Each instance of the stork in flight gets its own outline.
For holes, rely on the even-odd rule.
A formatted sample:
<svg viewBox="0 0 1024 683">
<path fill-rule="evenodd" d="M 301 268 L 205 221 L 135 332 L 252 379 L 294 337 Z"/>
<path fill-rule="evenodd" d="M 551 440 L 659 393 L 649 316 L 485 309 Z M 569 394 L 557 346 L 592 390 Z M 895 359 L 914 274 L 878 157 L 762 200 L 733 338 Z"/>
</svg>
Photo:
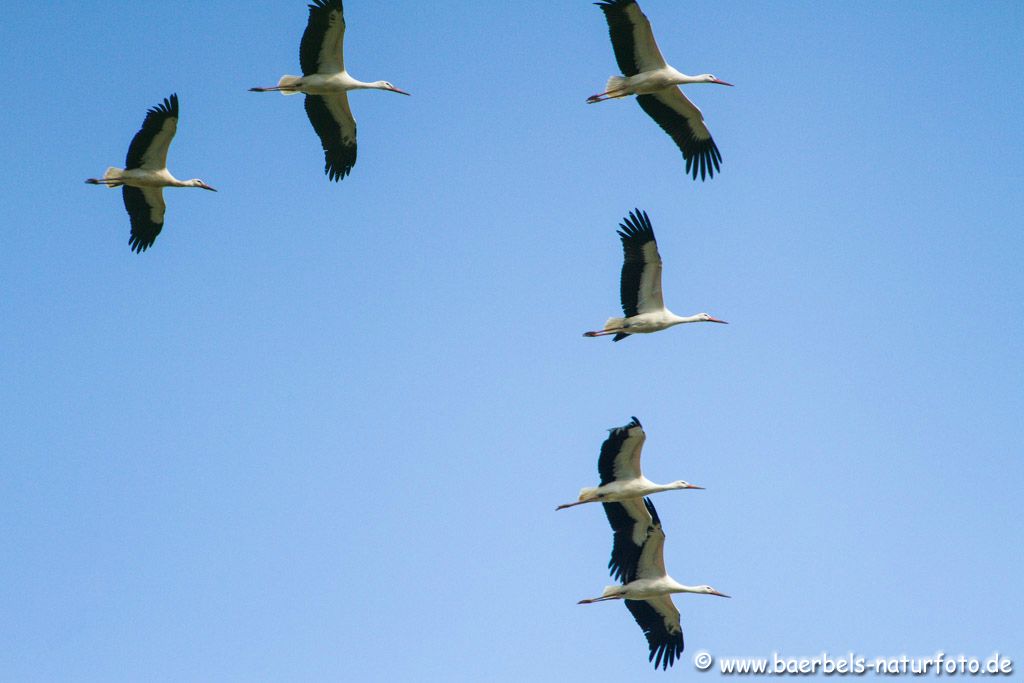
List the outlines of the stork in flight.
<svg viewBox="0 0 1024 683">
<path fill-rule="evenodd" d="M 587 604 L 608 600 L 623 599 L 627 608 L 643 631 L 647 639 L 649 647 L 649 661 L 653 661 L 655 668 L 667 669 L 684 651 L 684 641 L 679 612 L 671 598 L 672 593 L 691 593 L 730 597 L 707 585 L 691 586 L 680 584 L 666 573 L 663 553 L 665 537 L 657 512 L 649 498 L 644 498 L 642 508 L 643 512 L 636 521 L 647 523 L 646 537 L 636 559 L 635 565 L 625 568 L 624 585 L 607 586 L 600 597 L 580 600 L 578 604 Z M 613 530 L 618 531 L 613 520 Z"/>
<path fill-rule="evenodd" d="M 560 505 L 555 510 L 559 510 L 588 503 L 638 500 L 648 495 L 663 491 L 685 489 L 700 489 L 704 488 L 681 480 L 663 485 L 656 484 L 645 477 L 641 471 L 640 458 L 646 435 L 639 420 L 634 416 L 627 425 L 609 430 L 609 435 L 602 444 L 598 461 L 600 480 L 599 486 L 582 488 L 576 502 Z"/>
<path fill-rule="evenodd" d="M 721 155 L 705 124 L 700 111 L 676 86 L 694 83 L 712 83 L 728 86 L 733 85 L 708 74 L 689 76 L 668 65 L 662 55 L 654 38 L 650 23 L 634 0 L 602 0 L 596 3 L 605 14 L 617 63 L 623 75 L 609 77 L 605 92 L 589 97 L 587 103 L 595 103 L 609 99 L 637 95 L 637 103 L 673 140 L 679 148 L 686 163 L 686 172 L 696 179 L 699 172 L 702 181 L 719 170 Z"/>
<path fill-rule="evenodd" d="M 662 265 L 651 223 L 647 213 L 636 208 L 620 225 L 619 235 L 623 244 L 624 258 L 620 281 L 620 297 L 625 318 L 614 317 L 607 320 L 602 330 L 585 332 L 583 336 L 590 337 L 613 335 L 616 342 L 632 334 L 657 332 L 681 323 L 709 322 L 727 324 L 726 321 L 715 318 L 704 312 L 688 317 L 677 316 L 664 306 L 661 283 Z"/>
<path fill-rule="evenodd" d="M 109 167 L 102 178 L 92 178 L 85 180 L 87 184 L 104 185 L 111 188 L 122 187 L 123 201 L 131 222 L 130 247 L 133 252 L 140 253 L 153 245 L 163 226 L 166 206 L 162 194 L 162 187 L 197 187 L 212 191 L 217 191 L 200 179 L 182 180 L 175 179 L 166 168 L 168 148 L 175 134 L 179 114 L 177 94 L 173 94 L 161 103 L 149 109 L 141 129 L 134 136 L 128 150 L 124 169 Z"/>
<path fill-rule="evenodd" d="M 325 172 L 330 180 L 338 181 L 350 173 L 357 159 L 356 123 L 349 106 L 347 91 L 362 89 L 379 89 L 406 95 L 410 94 L 385 81 L 363 82 L 352 78 L 345 69 L 343 50 L 345 27 L 342 0 L 314 0 L 309 6 L 309 19 L 300 43 L 300 64 L 304 76 L 283 75 L 277 86 L 249 88 L 254 92 L 280 91 L 283 95 L 306 94 L 305 107 L 309 119 L 321 142 L 325 157 Z"/>
</svg>

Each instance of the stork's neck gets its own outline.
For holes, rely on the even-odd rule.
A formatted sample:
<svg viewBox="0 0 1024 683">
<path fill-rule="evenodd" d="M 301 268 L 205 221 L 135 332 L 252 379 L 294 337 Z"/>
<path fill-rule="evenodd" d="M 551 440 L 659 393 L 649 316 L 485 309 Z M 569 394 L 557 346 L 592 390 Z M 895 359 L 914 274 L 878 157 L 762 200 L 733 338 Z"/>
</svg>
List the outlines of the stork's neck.
<svg viewBox="0 0 1024 683">
<path fill-rule="evenodd" d="M 699 314 L 685 317 L 676 315 L 673 313 L 669 313 L 669 317 L 670 321 L 673 325 L 687 323 L 693 323 L 703 321 Z"/>
<path fill-rule="evenodd" d="M 668 69 L 673 83 L 679 85 L 702 82 L 700 78 L 682 73 L 669 65 Z"/>
<path fill-rule="evenodd" d="M 644 495 L 649 495 L 653 493 L 675 490 L 677 490 L 685 487 L 678 482 L 674 482 L 666 484 L 652 484 L 649 493 Z"/>
<path fill-rule="evenodd" d="M 670 577 L 665 578 L 671 593 L 693 593 L 704 592 L 695 586 L 689 586 L 679 583 Z"/>
<path fill-rule="evenodd" d="M 199 179 L 178 180 L 172 176 L 170 185 L 176 187 L 205 187 L 203 181 Z M 205 189 L 213 189 L 208 187 Z"/>
</svg>

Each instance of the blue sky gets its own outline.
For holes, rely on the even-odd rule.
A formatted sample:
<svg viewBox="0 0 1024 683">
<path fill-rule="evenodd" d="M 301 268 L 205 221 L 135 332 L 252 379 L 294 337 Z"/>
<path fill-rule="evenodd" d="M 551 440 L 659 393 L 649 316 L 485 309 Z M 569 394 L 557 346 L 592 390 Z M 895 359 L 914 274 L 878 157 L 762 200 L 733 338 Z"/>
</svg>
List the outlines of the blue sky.
<svg viewBox="0 0 1024 683">
<path fill-rule="evenodd" d="M 1020 3 L 642 2 L 668 61 L 686 73 L 712 72 L 737 87 L 692 86 L 686 91 L 702 109 L 725 159 L 720 177 L 691 183 L 671 142 L 632 101 L 585 105 L 616 69 L 602 14 L 589 3 L 348 2 L 346 61 L 355 78 L 390 81 L 414 94 L 354 93 L 360 157 L 350 178 L 330 184 L 300 99 L 245 92 L 297 71 L 304 2 L 14 4 L 5 10 L 0 46 L 9 81 L 3 93 L 0 265 L 0 544 L 0 672 L 5 680 L 655 680 L 641 633 L 621 604 L 575 605 L 603 588 L 611 534 L 597 506 L 553 512 L 596 479 L 596 454 L 607 429 L 638 415 L 648 432 L 644 469 L 656 482 L 685 478 L 708 490 L 659 494 L 669 572 L 683 583 L 710 583 L 734 599 L 679 596 L 688 650 L 669 676 L 693 675 L 692 654 L 813 656 L 824 650 L 876 655 L 1003 652 L 1024 662 L 1020 495 L 1022 464 L 1024 134 Z M 122 160 L 146 110 L 174 91 L 181 97 L 181 120 L 168 165 L 179 178 L 201 177 L 221 191 L 168 190 L 166 227 L 151 251 L 133 255 L 119 194 L 81 183 Z M 666 303 L 682 316 L 704 310 L 733 324 L 689 326 L 616 344 L 579 336 L 618 311 L 618 221 L 635 206 L 650 213 L 664 260 Z"/>
</svg>

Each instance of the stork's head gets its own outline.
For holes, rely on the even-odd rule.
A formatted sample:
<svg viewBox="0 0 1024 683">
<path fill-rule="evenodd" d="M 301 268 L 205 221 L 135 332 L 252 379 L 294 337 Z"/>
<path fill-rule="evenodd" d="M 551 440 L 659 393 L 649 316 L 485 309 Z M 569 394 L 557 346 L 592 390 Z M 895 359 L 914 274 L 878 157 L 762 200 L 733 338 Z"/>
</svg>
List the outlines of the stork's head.
<svg viewBox="0 0 1024 683">
<path fill-rule="evenodd" d="M 385 81 L 379 81 L 375 83 L 378 88 L 389 91 L 404 95 L 410 95 L 410 93 L 404 91 L 398 88 L 389 82 Z"/>
<path fill-rule="evenodd" d="M 704 487 L 699 486 L 691 484 L 683 480 L 679 480 L 672 483 L 673 486 L 678 489 L 689 489 L 704 490 Z"/>
<path fill-rule="evenodd" d="M 695 593 L 713 595 L 726 598 L 732 597 L 720 592 L 708 585 L 702 585 L 694 588 L 691 592 Z"/>
<path fill-rule="evenodd" d="M 216 192 L 217 190 L 200 179 L 196 178 L 189 181 L 190 186 L 197 187 L 207 190 Z"/>
<path fill-rule="evenodd" d="M 724 324 L 728 324 L 727 321 L 715 318 L 711 316 L 707 313 L 699 313 L 698 315 L 699 321 L 704 322 L 710 322 Z"/>
<path fill-rule="evenodd" d="M 711 74 L 703 74 L 698 76 L 699 82 L 719 84 L 732 87 L 734 85 L 719 79 Z"/>
</svg>

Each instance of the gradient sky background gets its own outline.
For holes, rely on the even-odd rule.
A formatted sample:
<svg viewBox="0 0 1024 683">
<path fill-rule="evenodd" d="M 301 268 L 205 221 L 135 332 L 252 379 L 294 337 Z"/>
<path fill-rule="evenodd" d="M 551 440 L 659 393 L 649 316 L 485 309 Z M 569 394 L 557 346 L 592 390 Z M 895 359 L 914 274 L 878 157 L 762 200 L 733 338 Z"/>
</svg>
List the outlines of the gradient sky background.
<svg viewBox="0 0 1024 683">
<path fill-rule="evenodd" d="M 588 2 L 347 2 L 347 63 L 356 78 L 389 80 L 414 94 L 354 93 L 360 158 L 350 178 L 330 184 L 300 99 L 245 92 L 297 71 L 304 2 L 114 2 L 9 4 L 0 33 L 5 72 L 0 237 L 0 545 L 0 678 L 19 681 L 244 680 L 592 681 L 694 677 L 692 655 L 934 654 L 1009 654 L 1024 668 L 1022 522 L 1024 378 L 1024 174 L 1023 3 L 775 3 L 643 0 L 664 54 L 684 73 L 713 72 L 737 87 L 690 86 L 725 157 L 719 178 L 692 183 L 673 144 L 632 101 L 585 105 L 616 69 L 602 14 Z M 659 494 L 669 572 L 683 583 L 709 583 L 734 597 L 679 596 L 688 650 L 670 674 L 652 671 L 642 634 L 621 604 L 575 605 L 606 585 L 610 532 L 598 506 L 553 511 L 596 480 L 596 455 L 607 430 L 633 415 L 648 428 L 644 470 L 656 482 L 687 478 L 708 490 Z M 179 178 L 201 177 L 221 191 L 168 190 L 166 227 L 150 252 L 132 254 L 120 194 L 81 183 L 121 162 L 146 110 L 177 91 L 182 118 L 168 164 Z M 579 336 L 618 312 L 619 220 L 636 205 L 650 212 L 665 263 L 666 303 L 682 316 L 705 310 L 733 324 L 689 326 L 616 344 Z"/>
</svg>

